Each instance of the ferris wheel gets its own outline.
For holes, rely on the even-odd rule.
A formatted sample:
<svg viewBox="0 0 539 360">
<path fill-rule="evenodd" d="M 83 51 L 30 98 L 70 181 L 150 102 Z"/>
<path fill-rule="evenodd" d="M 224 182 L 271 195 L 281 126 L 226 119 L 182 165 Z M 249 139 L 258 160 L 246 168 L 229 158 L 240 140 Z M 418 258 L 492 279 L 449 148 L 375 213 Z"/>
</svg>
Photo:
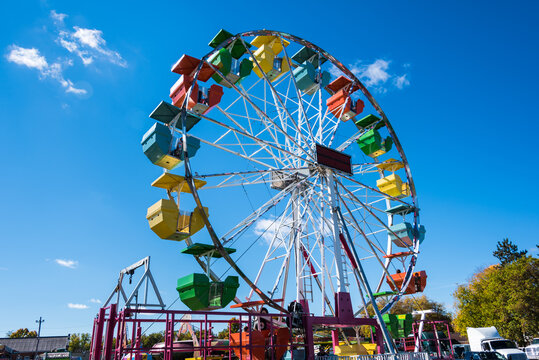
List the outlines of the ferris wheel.
<svg viewBox="0 0 539 360">
<path fill-rule="evenodd" d="M 321 315 L 332 315 L 334 294 L 348 292 L 355 306 L 356 315 L 367 314 L 367 306 L 380 296 L 386 299 L 380 307 L 374 306 L 378 316 L 388 311 L 401 296 L 423 291 L 427 277 L 425 271 L 414 271 L 426 228 L 420 224 L 416 190 L 404 151 L 390 122 L 374 98 L 356 76 L 332 55 L 312 43 L 287 33 L 265 30 L 244 32 L 234 35 L 222 29 L 209 44 L 212 49 L 201 58 L 183 55 L 171 70 L 181 76 L 170 90 L 171 103 L 161 102 L 149 117 L 158 120 L 142 139 L 144 152 L 153 163 L 167 170 L 152 184 L 166 190 L 168 196 L 149 208 L 147 217 L 154 232 L 162 238 L 186 243 L 183 252 L 194 255 L 211 283 L 225 284 L 221 301 L 212 303 L 215 309 L 232 300 L 239 304 L 259 301 L 283 312 L 292 301 L 309 301 L 311 312 Z M 203 308 L 212 306 L 191 302 L 192 306 Z"/>
</svg>

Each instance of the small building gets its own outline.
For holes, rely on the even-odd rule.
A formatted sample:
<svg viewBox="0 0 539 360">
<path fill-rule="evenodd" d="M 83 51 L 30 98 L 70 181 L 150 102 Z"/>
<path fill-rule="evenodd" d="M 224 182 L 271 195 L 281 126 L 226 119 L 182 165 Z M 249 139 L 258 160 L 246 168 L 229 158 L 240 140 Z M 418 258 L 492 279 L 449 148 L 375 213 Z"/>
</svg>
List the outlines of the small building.
<svg viewBox="0 0 539 360">
<path fill-rule="evenodd" d="M 0 344 L 0 360 L 10 360 L 12 359 L 15 352 L 15 351 L 7 346 Z"/>
<path fill-rule="evenodd" d="M 69 341 L 69 336 L 41 336 L 43 337 L 25 338 L 0 338 L 0 347 L 3 346 L 11 350 L 10 357 L 6 357 L 6 359 L 13 360 L 31 360 L 35 358 L 36 354 L 41 355 L 45 353 L 61 351 L 66 351 Z"/>
</svg>

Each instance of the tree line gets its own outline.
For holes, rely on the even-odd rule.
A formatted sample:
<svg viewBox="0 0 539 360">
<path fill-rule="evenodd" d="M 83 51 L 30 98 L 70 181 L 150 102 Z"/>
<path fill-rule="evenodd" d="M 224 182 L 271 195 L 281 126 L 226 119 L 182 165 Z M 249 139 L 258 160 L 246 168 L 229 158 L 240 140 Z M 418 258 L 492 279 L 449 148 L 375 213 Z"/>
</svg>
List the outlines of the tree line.
<svg viewBox="0 0 539 360">
<path fill-rule="evenodd" d="M 391 313 L 404 314 L 419 310 L 434 310 L 432 314 L 427 314 L 426 319 L 430 321 L 441 320 L 448 322 L 452 331 L 456 330 L 462 335 L 466 335 L 466 327 L 480 327 L 495 326 L 503 337 L 517 341 L 522 347 L 535 337 L 539 337 L 539 259 L 528 254 L 527 250 L 520 250 L 507 237 L 498 243 L 492 255 L 499 260 L 499 264 L 489 266 L 475 273 L 465 284 L 459 285 L 453 294 L 455 301 L 455 314 L 449 313 L 443 304 L 428 298 L 424 295 L 417 297 L 406 297 L 397 302 L 391 309 Z M 68 350 L 72 352 L 89 352 L 91 338 L 89 333 L 70 334 Z M 164 331 L 141 335 L 141 344 L 143 348 L 149 348 L 158 343 L 164 341 Z M 7 334 L 11 338 L 37 337 L 37 332 L 22 328 Z M 218 338 L 227 339 L 229 335 L 228 326 L 215 335 Z M 188 333 L 175 335 L 175 340 L 189 340 L 192 336 Z M 233 332 L 239 331 L 239 325 L 232 320 L 231 327 Z M 195 330 L 195 335 L 199 338 L 199 332 Z"/>
</svg>

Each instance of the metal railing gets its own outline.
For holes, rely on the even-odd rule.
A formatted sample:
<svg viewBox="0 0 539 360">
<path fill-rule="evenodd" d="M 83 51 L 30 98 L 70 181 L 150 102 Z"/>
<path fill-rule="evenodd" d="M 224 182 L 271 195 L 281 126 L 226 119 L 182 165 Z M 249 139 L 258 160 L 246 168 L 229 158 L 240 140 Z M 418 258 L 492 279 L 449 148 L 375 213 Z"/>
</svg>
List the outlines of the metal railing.
<svg viewBox="0 0 539 360">
<path fill-rule="evenodd" d="M 320 356 L 316 356 L 314 360 L 430 360 L 430 355 L 426 352 L 419 352 L 415 353 L 408 353 L 386 354 L 362 355 L 339 356 L 335 355 Z"/>
</svg>

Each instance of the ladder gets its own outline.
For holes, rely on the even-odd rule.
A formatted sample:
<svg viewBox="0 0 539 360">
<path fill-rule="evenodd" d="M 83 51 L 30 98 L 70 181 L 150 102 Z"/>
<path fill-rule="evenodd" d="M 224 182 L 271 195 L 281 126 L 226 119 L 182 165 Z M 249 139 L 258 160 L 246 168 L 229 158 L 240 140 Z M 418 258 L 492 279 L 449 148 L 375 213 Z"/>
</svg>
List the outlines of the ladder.
<svg viewBox="0 0 539 360">
<path fill-rule="evenodd" d="M 313 296 L 312 278 L 314 275 L 310 273 L 310 268 L 308 269 L 303 271 L 303 290 L 304 294 L 303 295 L 304 299 L 308 299 L 312 302 L 314 301 Z"/>
<path fill-rule="evenodd" d="M 341 279 L 341 280 L 346 291 L 349 291 L 349 287 L 348 270 L 347 263 L 349 260 L 347 256 L 345 255 L 344 248 L 343 250 L 341 246 L 340 256 L 341 254 L 343 273 L 343 279 Z"/>
</svg>

